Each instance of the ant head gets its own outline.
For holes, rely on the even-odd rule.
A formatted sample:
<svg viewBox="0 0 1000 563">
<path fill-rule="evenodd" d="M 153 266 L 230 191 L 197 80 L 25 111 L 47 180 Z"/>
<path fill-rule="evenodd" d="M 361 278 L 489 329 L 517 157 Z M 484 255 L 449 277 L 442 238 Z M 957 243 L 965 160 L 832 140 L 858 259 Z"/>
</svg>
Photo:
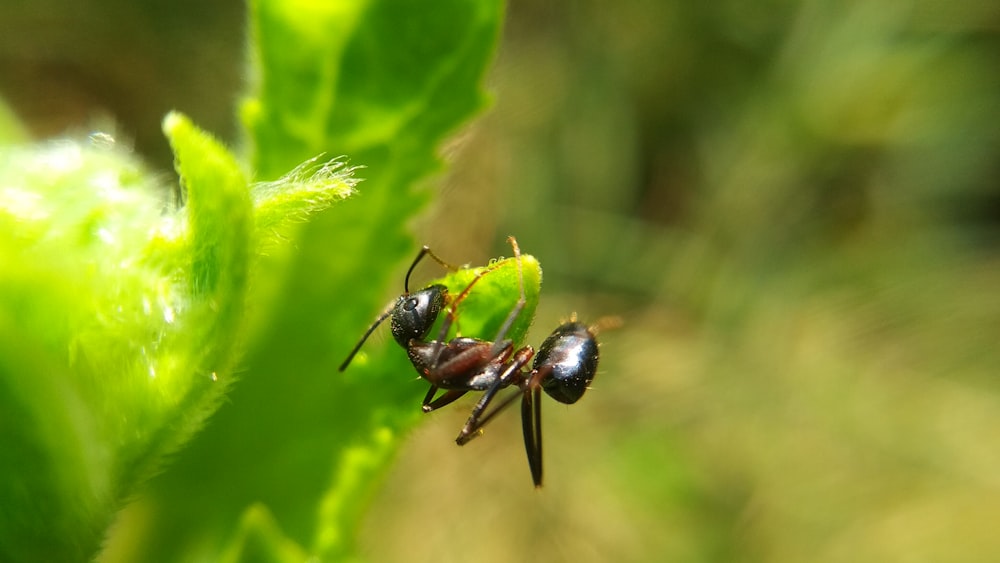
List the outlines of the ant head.
<svg viewBox="0 0 1000 563">
<path fill-rule="evenodd" d="M 412 293 L 402 295 L 396 302 L 391 312 L 390 326 L 394 338 L 401 347 L 408 348 L 410 340 L 424 340 L 431 329 L 446 301 L 447 289 L 444 285 L 436 284 Z"/>
<path fill-rule="evenodd" d="M 593 379 L 597 369 L 599 357 L 597 341 L 592 331 L 584 324 L 574 321 L 562 323 L 542 344 L 534 358 L 533 371 L 549 370 L 547 374 L 542 377 L 541 384 L 547 394 L 561 403 L 572 404 L 580 399 Z"/>
</svg>

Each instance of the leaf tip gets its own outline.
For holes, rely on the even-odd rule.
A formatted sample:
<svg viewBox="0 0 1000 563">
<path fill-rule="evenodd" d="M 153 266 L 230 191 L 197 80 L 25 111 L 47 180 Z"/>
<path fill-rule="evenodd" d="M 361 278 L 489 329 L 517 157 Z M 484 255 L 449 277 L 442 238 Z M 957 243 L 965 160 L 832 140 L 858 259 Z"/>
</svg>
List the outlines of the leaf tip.
<svg viewBox="0 0 1000 563">
<path fill-rule="evenodd" d="M 190 125 L 190 120 L 183 114 L 175 110 L 171 110 L 164 117 L 162 121 L 161 128 L 164 134 L 169 137 L 173 136 L 180 128 Z"/>
</svg>

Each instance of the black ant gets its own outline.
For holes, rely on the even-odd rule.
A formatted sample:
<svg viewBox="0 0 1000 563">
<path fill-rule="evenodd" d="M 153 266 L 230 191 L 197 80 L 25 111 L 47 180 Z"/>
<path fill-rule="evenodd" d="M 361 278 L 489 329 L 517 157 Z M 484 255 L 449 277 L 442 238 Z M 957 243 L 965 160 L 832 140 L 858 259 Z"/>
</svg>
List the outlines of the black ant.
<svg viewBox="0 0 1000 563">
<path fill-rule="evenodd" d="M 535 487 L 541 487 L 542 480 L 541 390 L 561 403 L 571 404 L 580 399 L 596 373 L 599 356 L 595 330 L 573 319 L 560 325 L 543 343 L 537 352 L 529 345 L 516 350 L 506 334 L 527 303 L 520 251 L 515 238 L 509 237 L 518 274 L 519 298 L 492 342 L 470 337 L 457 337 L 447 342 L 443 341 L 456 317 L 457 306 L 470 292 L 474 284 L 497 266 L 479 271 L 462 292 L 451 302 L 448 314 L 442 325 L 438 340 L 424 341 L 448 299 L 446 286 L 436 284 L 411 294 L 408 288 L 409 276 L 423 257 L 429 255 L 445 268 L 455 269 L 434 255 L 426 245 L 418 254 L 404 281 L 404 293 L 375 320 L 339 368 L 343 371 L 375 328 L 388 317 L 395 340 L 406 349 L 409 358 L 419 374 L 432 384 L 421 405 L 425 413 L 449 404 L 470 391 L 485 391 L 455 441 L 461 446 L 480 434 L 487 423 L 520 396 L 523 433 L 529 465 Z M 489 406 L 499 391 L 514 385 L 522 392 L 512 394 L 487 412 Z M 445 389 L 444 393 L 435 399 L 438 389 Z"/>
</svg>

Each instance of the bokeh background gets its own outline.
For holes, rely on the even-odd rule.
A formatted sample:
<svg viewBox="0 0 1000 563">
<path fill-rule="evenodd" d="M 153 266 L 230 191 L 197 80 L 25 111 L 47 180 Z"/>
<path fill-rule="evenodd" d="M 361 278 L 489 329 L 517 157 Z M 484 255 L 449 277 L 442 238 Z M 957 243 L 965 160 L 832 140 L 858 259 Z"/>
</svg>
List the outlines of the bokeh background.
<svg viewBox="0 0 1000 563">
<path fill-rule="evenodd" d="M 362 532 L 364 555 L 374 561 L 1000 561 L 1000 260 L 1000 4 L 987 0 L 920 0 L 719 2 L 696 5 L 678 0 L 513 1 L 489 86 L 495 106 L 443 148 L 450 170 L 432 184 L 440 195 L 413 231 L 447 260 L 477 264 L 509 251 L 502 241 L 512 233 L 544 266 L 543 295 L 531 340 L 535 344 L 571 312 L 587 320 L 619 315 L 623 327 L 602 333 L 602 367 L 589 394 L 578 405 L 545 404 L 546 486 L 532 490 L 515 413 L 493 423 L 486 437 L 458 450 L 452 441 L 468 412 L 462 406 L 437 413 L 413 434 L 373 506 Z M 244 8 L 240 2 L 33 1 L 0 3 L 0 95 L 38 137 L 113 125 L 168 178 L 172 158 L 159 130 L 161 116 L 174 107 L 233 144 L 240 144 L 234 109 L 243 82 Z"/>
</svg>

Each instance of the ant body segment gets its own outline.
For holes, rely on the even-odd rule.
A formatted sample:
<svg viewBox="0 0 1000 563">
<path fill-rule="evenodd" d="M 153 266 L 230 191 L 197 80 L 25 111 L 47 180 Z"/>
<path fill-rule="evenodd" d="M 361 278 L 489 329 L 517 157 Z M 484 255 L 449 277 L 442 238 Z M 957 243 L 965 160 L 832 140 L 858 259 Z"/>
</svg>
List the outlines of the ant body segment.
<svg viewBox="0 0 1000 563">
<path fill-rule="evenodd" d="M 537 352 L 530 345 L 515 349 L 507 333 L 527 303 L 520 250 L 515 239 L 509 236 L 508 241 L 513 247 L 519 287 L 519 299 L 506 318 L 493 341 L 467 337 L 458 337 L 444 341 L 451 324 L 457 320 L 456 311 L 477 281 L 495 269 L 490 267 L 478 272 L 460 294 L 451 300 L 437 340 L 426 340 L 435 321 L 450 299 L 446 287 L 438 283 L 410 294 L 408 287 L 409 274 L 426 254 L 444 267 L 455 270 L 424 246 L 406 274 L 403 294 L 377 318 L 340 367 L 342 372 L 375 328 L 388 317 L 395 340 L 407 350 L 408 357 L 417 371 L 431 386 L 422 403 L 423 412 L 429 412 L 447 405 L 471 391 L 484 391 L 455 441 L 461 446 L 482 433 L 485 425 L 520 396 L 522 425 L 526 451 L 534 485 L 540 488 L 542 480 L 541 391 L 563 404 L 572 404 L 581 398 L 596 373 L 599 357 L 596 330 L 576 321 L 575 317 L 561 325 L 545 339 Z M 499 392 L 513 386 L 521 391 L 510 395 L 488 410 Z M 440 388 L 445 391 L 440 397 L 434 398 Z"/>
</svg>

